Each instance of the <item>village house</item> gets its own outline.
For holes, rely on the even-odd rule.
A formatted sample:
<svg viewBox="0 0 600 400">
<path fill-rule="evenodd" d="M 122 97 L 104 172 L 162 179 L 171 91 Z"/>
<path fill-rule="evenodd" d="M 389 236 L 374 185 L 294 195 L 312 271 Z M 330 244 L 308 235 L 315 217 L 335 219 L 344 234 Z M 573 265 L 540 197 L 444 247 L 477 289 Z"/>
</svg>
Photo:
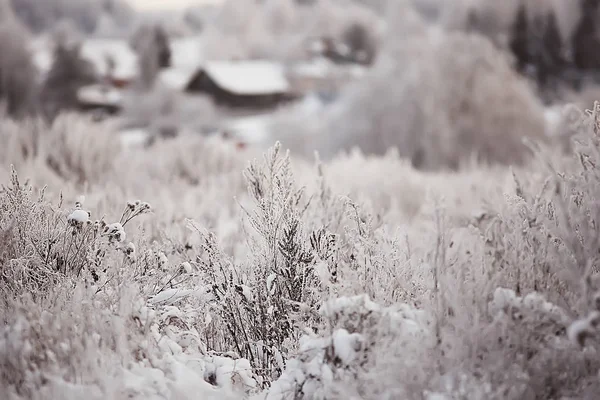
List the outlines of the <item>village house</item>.
<svg viewBox="0 0 600 400">
<path fill-rule="evenodd" d="M 209 62 L 194 72 L 183 90 L 189 93 L 202 93 L 211 96 L 215 103 L 222 106 L 233 108 L 260 109 L 271 108 L 297 98 L 291 91 L 291 86 L 288 80 L 284 66 L 278 63 L 252 60 L 254 61 L 237 61 L 229 62 L 221 61 Z"/>
</svg>

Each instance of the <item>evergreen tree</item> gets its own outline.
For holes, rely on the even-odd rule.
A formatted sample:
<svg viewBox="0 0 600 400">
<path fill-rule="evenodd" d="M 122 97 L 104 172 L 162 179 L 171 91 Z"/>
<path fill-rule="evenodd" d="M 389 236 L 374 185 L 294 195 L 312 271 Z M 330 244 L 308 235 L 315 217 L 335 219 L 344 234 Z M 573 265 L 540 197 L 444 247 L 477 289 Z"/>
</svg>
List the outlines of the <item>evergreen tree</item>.
<svg viewBox="0 0 600 400">
<path fill-rule="evenodd" d="M 600 39 L 598 38 L 600 22 L 598 18 L 599 14 L 599 10 L 600 0 L 583 0 L 581 3 L 581 17 L 572 39 L 573 56 L 575 65 L 581 69 L 595 69 L 600 68 Z"/>
<path fill-rule="evenodd" d="M 80 52 L 81 48 L 80 43 L 73 43 L 66 40 L 61 40 L 56 43 L 53 56 L 53 62 L 42 88 L 41 99 L 43 103 L 43 110 L 46 117 L 53 120 L 62 110 L 75 109 L 78 105 L 77 93 L 80 88 L 98 81 L 94 67 L 92 64 L 82 58 Z"/>
<path fill-rule="evenodd" d="M 549 12 L 546 17 L 545 27 L 542 39 L 542 51 L 540 63 L 540 69 L 546 78 L 557 77 L 563 70 L 567 63 L 564 53 L 563 41 L 558 26 L 556 16 L 553 12 Z"/>
<path fill-rule="evenodd" d="M 530 41 L 530 35 L 527 11 L 525 5 L 522 3 L 518 9 L 515 21 L 512 27 L 512 33 L 509 45 L 511 51 L 515 57 L 517 62 L 517 70 L 521 72 L 532 62 L 529 45 Z"/>
</svg>

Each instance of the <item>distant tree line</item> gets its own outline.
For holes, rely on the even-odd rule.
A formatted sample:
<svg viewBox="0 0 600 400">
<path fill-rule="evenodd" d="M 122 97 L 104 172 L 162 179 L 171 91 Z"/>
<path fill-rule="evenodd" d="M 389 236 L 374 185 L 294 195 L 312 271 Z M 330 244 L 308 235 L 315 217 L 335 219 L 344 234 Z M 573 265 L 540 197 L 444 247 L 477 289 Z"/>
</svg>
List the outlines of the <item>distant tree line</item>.
<svg viewBox="0 0 600 400">
<path fill-rule="evenodd" d="M 542 91 L 553 91 L 557 86 L 565 83 L 578 90 L 585 79 L 600 80 L 600 0 L 573 0 L 580 9 L 580 17 L 570 37 L 561 34 L 556 13 L 551 8 L 543 10 L 527 6 L 531 3 L 521 1 L 510 31 L 508 47 L 515 59 L 517 70 L 535 80 Z M 481 26 L 483 22 L 478 20 L 479 16 L 474 13 L 469 17 L 469 26 Z"/>
<path fill-rule="evenodd" d="M 28 29 L 35 33 L 51 30 L 60 21 L 68 21 L 75 25 L 81 32 L 92 33 L 96 30 L 101 16 L 108 15 L 114 20 L 117 26 L 130 24 L 134 12 L 127 2 L 123 0 L 9 0 L 16 16 Z"/>
</svg>

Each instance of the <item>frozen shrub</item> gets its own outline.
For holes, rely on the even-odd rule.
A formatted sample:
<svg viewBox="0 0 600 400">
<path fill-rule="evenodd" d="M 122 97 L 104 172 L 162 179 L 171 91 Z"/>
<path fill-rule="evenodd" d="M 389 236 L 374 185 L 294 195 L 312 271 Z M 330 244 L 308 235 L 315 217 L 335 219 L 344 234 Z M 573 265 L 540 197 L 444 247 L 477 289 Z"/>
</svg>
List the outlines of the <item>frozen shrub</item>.
<svg viewBox="0 0 600 400">
<path fill-rule="evenodd" d="M 244 169 L 244 161 L 257 155 L 251 147 L 241 152 L 224 140 L 189 135 L 132 152 L 115 151 L 109 125 L 95 125 L 83 118 L 60 116 L 56 128 L 33 121 L 1 121 L 0 176 L 7 183 L 0 193 L 0 368 L 0 398 L 132 399 L 315 398 L 340 399 L 501 399 L 594 398 L 600 367 L 597 350 L 599 290 L 597 225 L 598 215 L 598 110 L 589 115 L 579 112 L 553 125 L 558 137 L 577 136 L 568 155 L 560 151 L 535 151 L 534 161 L 515 168 L 466 165 L 462 171 L 421 173 L 393 151 L 382 157 L 355 152 L 325 161 L 292 160 L 278 144 Z M 455 125 L 469 123 L 449 93 L 471 108 L 463 88 L 468 80 L 455 79 L 443 100 Z M 466 52 L 482 43 L 460 35 L 439 41 L 440 61 Z M 440 63 L 454 79 L 462 66 L 487 83 L 487 57 L 478 58 L 480 71 L 460 57 L 456 63 Z M 486 91 L 470 89 L 465 92 L 494 105 Z M 7 166 L 13 161 L 30 181 L 24 183 Z M 438 60 L 430 50 L 417 52 L 419 42 L 411 49 L 427 60 Z M 446 52 L 440 44 L 460 42 Z M 493 84 L 500 99 L 505 87 Z M 486 125 L 472 124 L 487 133 Z M 38 194 L 43 182 L 51 184 Z"/>
<path fill-rule="evenodd" d="M 63 114 L 57 117 L 42 137 L 45 151 L 41 154 L 48 168 L 64 180 L 79 184 L 90 183 L 99 183 L 102 176 L 107 176 L 113 171 L 114 161 L 120 150 L 119 144 L 115 140 L 115 136 L 104 126 L 95 124 L 88 118 L 70 114 Z"/>
<path fill-rule="evenodd" d="M 426 315 L 405 305 L 387 308 L 378 305 L 365 296 L 356 296 L 348 298 L 344 297 L 329 301 L 321 306 L 321 312 L 331 325 L 332 334 L 322 338 L 305 336 L 300 339 L 299 356 L 287 363 L 287 368 L 279 379 L 273 383 L 266 395 L 267 399 L 279 400 L 301 398 L 321 399 L 332 398 L 343 398 L 361 390 L 352 384 L 345 386 L 338 382 L 350 383 L 354 379 L 365 379 L 370 368 L 377 364 L 373 357 L 389 345 L 395 342 L 407 347 L 407 352 L 403 355 L 407 361 L 413 354 L 408 354 L 410 344 L 417 354 L 434 343 L 429 321 Z"/>
<path fill-rule="evenodd" d="M 58 179 L 65 183 L 80 185 L 87 183 L 97 183 L 114 171 L 114 162 L 118 157 L 120 150 L 119 142 L 115 141 L 116 133 L 112 132 L 109 124 L 98 124 L 93 122 L 91 118 L 73 114 L 61 114 L 50 124 L 41 118 L 29 119 L 17 123 L 6 120 L 0 121 L 0 137 L 5 145 L 0 150 L 0 156 L 7 165 L 13 164 L 21 171 L 35 169 L 37 177 L 44 176 L 44 181 Z"/>
<path fill-rule="evenodd" d="M 108 257 L 113 252 L 128 251 L 120 245 L 125 239 L 124 226 L 134 218 L 151 210 L 147 203 L 133 203 L 127 206 L 118 223 L 108 224 L 102 219 L 91 220 L 92 214 L 83 208 L 81 201 L 76 202 L 75 207 L 69 211 L 62 210 L 62 202 L 55 206 L 48 203 L 44 196 L 44 188 L 36 198 L 31 186 L 21 184 L 15 171 L 13 171 L 10 187 L 2 187 L 0 208 L 2 223 L 0 230 L 4 239 L 0 253 L 0 264 L 2 268 L 1 290 L 6 300 L 11 296 L 19 293 L 31 295 L 35 301 L 38 295 L 44 298 L 50 289 L 66 280 L 85 276 L 91 281 L 98 281 L 100 274 L 106 272 L 107 268 L 104 263 L 115 260 Z"/>
<path fill-rule="evenodd" d="M 204 231 L 199 227 L 192 225 L 201 235 L 204 253 L 199 266 L 211 288 L 212 305 L 219 318 L 218 323 L 226 329 L 227 334 L 219 333 L 219 338 L 225 348 L 214 349 L 221 351 L 230 348 L 240 356 L 250 360 L 257 375 L 259 385 L 263 388 L 284 369 L 284 362 L 298 338 L 300 326 L 311 326 L 314 320 L 312 309 L 319 296 L 315 289 L 317 278 L 314 267 L 314 255 L 308 243 L 300 222 L 303 199 L 303 189 L 295 188 L 288 156 L 280 154 L 280 148 L 278 144 L 265 155 L 263 163 L 254 162 L 246 169 L 245 174 L 249 194 L 253 203 L 251 208 L 243 208 L 250 224 L 255 233 L 248 256 L 253 268 L 246 273 L 239 274 L 241 268 L 232 263 L 219 247 L 214 235 Z"/>
<path fill-rule="evenodd" d="M 24 164 L 29 163 L 36 159 L 40 153 L 42 146 L 41 138 L 45 133 L 48 125 L 40 118 L 32 118 L 18 121 L 6 119 L 0 119 L 0 139 L 4 145 L 0 149 L 0 157 L 6 165 L 13 165 L 20 170 Z M 6 174 L 5 178 L 10 176 Z"/>
<path fill-rule="evenodd" d="M 80 200 L 70 210 L 52 206 L 42 195 L 35 197 L 30 186 L 21 184 L 14 172 L 11 185 L 0 190 L 0 229 L 3 238 L 0 250 L 1 291 L 0 316 L 2 323 L 0 338 L 0 393 L 3 398 L 54 398 L 77 399 L 84 394 L 92 399 L 143 398 L 172 398 L 191 399 L 191 393 L 209 399 L 238 398 L 255 386 L 248 361 L 206 354 L 203 343 L 188 317 L 176 307 L 144 303 L 165 288 L 182 285 L 172 280 L 181 274 L 157 278 L 156 272 L 169 269 L 169 259 L 161 252 L 155 252 L 143 245 L 143 253 L 153 253 L 153 258 L 142 257 L 137 261 L 131 258 L 131 246 L 110 239 L 136 217 L 149 211 L 151 207 L 143 201 L 128 202 L 118 222 L 107 225 L 102 219 L 93 221 Z M 191 275 L 192 271 L 188 268 L 181 273 Z"/>
<path fill-rule="evenodd" d="M 552 175 L 542 182 L 535 183 L 515 178 L 516 186 L 514 195 L 506 196 L 514 213 L 506 213 L 504 224 L 512 224 L 522 221 L 523 229 L 516 238 L 495 236 L 495 240 L 502 240 L 503 244 L 492 242 L 496 248 L 503 248 L 506 252 L 504 258 L 510 256 L 515 257 L 520 250 L 526 247 L 533 248 L 531 256 L 538 257 L 540 249 L 546 249 L 549 255 L 543 262 L 534 258 L 533 265 L 540 266 L 541 270 L 530 276 L 516 276 L 521 281 L 515 282 L 518 292 L 526 288 L 542 291 L 546 287 L 554 287 L 553 281 L 560 280 L 566 291 L 561 298 L 574 309 L 580 311 L 592 302 L 590 297 L 594 294 L 593 283 L 595 273 L 594 260 L 596 229 L 595 224 L 590 221 L 595 219 L 592 203 L 597 196 L 598 184 L 590 168 L 597 156 L 597 135 L 598 115 L 597 104 L 593 112 L 588 115 L 566 115 L 570 118 L 558 127 L 564 131 L 575 131 L 574 157 L 564 164 L 550 163 Z M 585 289 L 582 293 L 589 297 L 582 299 L 577 294 L 581 284 Z M 524 191 L 525 185 L 538 187 L 537 191 Z M 508 242 L 515 244 L 507 246 Z"/>
</svg>

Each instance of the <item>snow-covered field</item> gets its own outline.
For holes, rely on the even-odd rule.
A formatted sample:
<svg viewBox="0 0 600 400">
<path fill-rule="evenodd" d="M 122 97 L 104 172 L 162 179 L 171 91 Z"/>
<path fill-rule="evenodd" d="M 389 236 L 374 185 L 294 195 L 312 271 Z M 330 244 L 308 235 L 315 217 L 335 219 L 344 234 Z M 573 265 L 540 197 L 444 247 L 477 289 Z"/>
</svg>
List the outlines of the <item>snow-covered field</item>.
<svg viewBox="0 0 600 400">
<path fill-rule="evenodd" d="M 174 66 L 159 74 L 154 87 L 117 93 L 82 89 L 78 94 L 92 103 L 109 100 L 123 108 L 119 117 L 99 121 L 80 113 L 60 112 L 52 123 L 36 117 L 14 120 L 0 114 L 0 400 L 227 399 L 276 400 L 384 399 L 447 400 L 596 399 L 600 390 L 600 226 L 600 137 L 600 102 L 587 112 L 559 101 L 546 107 L 531 80 L 517 73 L 505 51 L 483 35 L 466 31 L 467 16 L 441 6 L 441 0 L 401 2 L 382 19 L 375 1 L 346 10 L 336 2 L 305 9 L 291 2 L 230 1 L 203 33 L 202 47 L 194 38 L 176 40 Z M 285 59 L 304 75 L 293 84 L 309 86 L 331 72 L 332 78 L 300 100 L 263 113 L 225 110 L 203 95 L 180 93 L 196 67 L 206 56 L 223 86 L 246 93 L 287 90 L 289 81 L 269 62 L 253 72 L 254 82 L 222 59 Z M 371 27 L 388 24 L 379 59 L 372 67 L 340 67 L 327 62 L 298 62 L 307 33 L 333 34 L 355 19 Z M 499 16 L 484 34 L 502 36 L 510 7 L 478 2 L 483 16 Z M 52 61 L 40 40 L 33 63 L 46 73 Z M 83 52 L 101 64 L 107 61 L 94 48 L 110 49 L 105 38 Z M 599 92 L 592 86 L 572 95 L 583 104 Z M 126 81 L 136 68 L 129 54 L 120 73 Z M 446 25 L 426 22 L 444 17 Z M 275 87 L 264 80 L 276 74 Z"/>
<path fill-rule="evenodd" d="M 133 151 L 120 149 L 113 130 L 78 116 L 64 115 L 39 138 L 40 125 L 2 121 L 0 216 L 3 332 L 0 337 L 1 397 L 8 399 L 166 399 L 349 399 L 409 398 L 454 399 L 591 398 L 597 387 L 597 248 L 598 148 L 593 126 L 599 117 L 586 117 L 576 126 L 580 141 L 573 156 L 554 150 L 540 151 L 538 158 L 520 168 L 468 168 L 458 172 L 419 173 L 393 153 L 379 158 L 351 152 L 322 163 L 291 157 L 277 144 L 264 154 L 252 147 L 242 150 L 219 138 L 188 135 Z"/>
</svg>

